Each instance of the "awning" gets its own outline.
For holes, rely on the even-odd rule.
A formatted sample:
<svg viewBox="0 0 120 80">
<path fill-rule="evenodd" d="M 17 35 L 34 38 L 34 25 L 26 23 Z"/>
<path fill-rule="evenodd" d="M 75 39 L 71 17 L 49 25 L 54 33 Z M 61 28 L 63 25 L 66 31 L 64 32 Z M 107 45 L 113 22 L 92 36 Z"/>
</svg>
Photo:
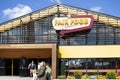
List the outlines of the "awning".
<svg viewBox="0 0 120 80">
<path fill-rule="evenodd" d="M 59 46 L 59 53 L 58 57 L 61 58 L 116 58 L 120 57 L 120 45 L 96 45 L 92 46 Z"/>
<path fill-rule="evenodd" d="M 19 58 L 23 57 L 30 58 L 47 58 L 51 57 L 52 53 L 53 47 L 55 44 L 0 44 L 0 57 L 3 58 Z"/>
</svg>

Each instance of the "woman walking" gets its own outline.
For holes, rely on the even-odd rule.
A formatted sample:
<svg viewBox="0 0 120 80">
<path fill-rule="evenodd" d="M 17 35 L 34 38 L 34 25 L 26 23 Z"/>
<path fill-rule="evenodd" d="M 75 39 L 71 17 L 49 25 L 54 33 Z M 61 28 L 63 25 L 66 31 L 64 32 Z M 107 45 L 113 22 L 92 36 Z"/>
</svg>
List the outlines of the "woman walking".
<svg viewBox="0 0 120 80">
<path fill-rule="evenodd" d="M 37 79 L 40 80 L 47 80 L 46 77 L 45 70 L 46 72 L 46 63 L 42 61 L 39 65 L 40 67 L 38 69 Z"/>
</svg>

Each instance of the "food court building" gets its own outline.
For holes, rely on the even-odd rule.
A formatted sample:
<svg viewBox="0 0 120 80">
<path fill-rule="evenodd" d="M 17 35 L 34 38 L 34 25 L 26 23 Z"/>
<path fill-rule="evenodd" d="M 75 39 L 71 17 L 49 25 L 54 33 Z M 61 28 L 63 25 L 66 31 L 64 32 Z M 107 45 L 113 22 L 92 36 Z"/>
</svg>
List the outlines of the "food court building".
<svg viewBox="0 0 120 80">
<path fill-rule="evenodd" d="M 28 14 L 11 20 L 0 24 L 0 75 L 19 75 L 27 72 L 27 66 L 33 59 L 36 65 L 41 61 L 46 61 L 44 62 L 49 63 L 52 69 L 52 74 L 55 79 L 58 75 L 69 75 L 71 72 L 78 71 L 82 72 L 83 74 L 87 73 L 88 74 L 103 74 L 110 71 L 119 72 L 120 70 L 120 18 L 113 16 L 101 13 L 88 10 L 80 8 L 67 5 L 59 4 L 61 5 L 53 5 L 34 12 Z"/>
</svg>

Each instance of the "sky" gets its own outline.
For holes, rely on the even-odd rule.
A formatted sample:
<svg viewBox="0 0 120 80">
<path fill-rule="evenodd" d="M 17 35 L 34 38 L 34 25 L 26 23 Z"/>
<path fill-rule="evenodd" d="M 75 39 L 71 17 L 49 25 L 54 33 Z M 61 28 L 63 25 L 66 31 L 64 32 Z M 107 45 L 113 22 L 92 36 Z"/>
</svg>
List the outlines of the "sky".
<svg viewBox="0 0 120 80">
<path fill-rule="evenodd" d="M 0 3 L 0 23 L 2 23 L 15 18 L 29 13 L 43 8 L 53 5 L 58 4 L 66 4 L 68 5 L 77 7 L 86 9 L 102 13 L 107 14 L 118 17 L 120 17 L 120 0 L 2 0 Z"/>
</svg>

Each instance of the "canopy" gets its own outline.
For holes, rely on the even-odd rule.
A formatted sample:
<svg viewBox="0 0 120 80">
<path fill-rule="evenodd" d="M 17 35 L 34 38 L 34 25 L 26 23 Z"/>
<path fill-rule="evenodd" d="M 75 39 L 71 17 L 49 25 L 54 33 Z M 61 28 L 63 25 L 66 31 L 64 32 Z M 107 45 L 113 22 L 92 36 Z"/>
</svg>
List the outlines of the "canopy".
<svg viewBox="0 0 120 80">
<path fill-rule="evenodd" d="M 99 46 L 95 45 L 93 46 L 60 46 L 59 49 L 59 58 L 115 58 L 120 57 L 120 45 L 97 45 Z"/>
</svg>

